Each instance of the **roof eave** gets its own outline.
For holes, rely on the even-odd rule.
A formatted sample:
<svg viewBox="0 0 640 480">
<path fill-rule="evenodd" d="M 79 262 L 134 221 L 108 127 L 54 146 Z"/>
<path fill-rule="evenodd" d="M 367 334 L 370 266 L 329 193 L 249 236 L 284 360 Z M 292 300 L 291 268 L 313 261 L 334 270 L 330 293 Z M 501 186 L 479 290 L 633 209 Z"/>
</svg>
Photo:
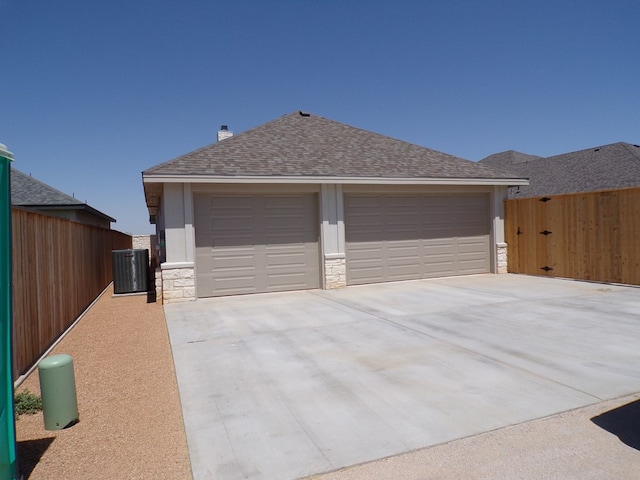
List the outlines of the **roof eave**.
<svg viewBox="0 0 640 480">
<path fill-rule="evenodd" d="M 244 175 L 232 176 L 200 175 L 145 174 L 144 174 L 143 175 L 143 184 L 162 183 L 218 183 L 277 184 L 367 184 L 390 185 L 394 184 L 407 185 L 470 185 L 525 186 L 530 184 L 527 178 L 474 178 L 466 177 L 458 178 L 436 177 L 349 177 L 327 176 L 259 176 Z"/>
<path fill-rule="evenodd" d="M 92 214 L 110 222 L 116 223 L 117 220 L 106 214 L 94 208 L 87 204 L 82 203 L 72 204 L 32 204 L 34 203 L 27 204 L 23 203 L 21 204 L 13 204 L 11 205 L 38 210 L 81 210 Z"/>
</svg>

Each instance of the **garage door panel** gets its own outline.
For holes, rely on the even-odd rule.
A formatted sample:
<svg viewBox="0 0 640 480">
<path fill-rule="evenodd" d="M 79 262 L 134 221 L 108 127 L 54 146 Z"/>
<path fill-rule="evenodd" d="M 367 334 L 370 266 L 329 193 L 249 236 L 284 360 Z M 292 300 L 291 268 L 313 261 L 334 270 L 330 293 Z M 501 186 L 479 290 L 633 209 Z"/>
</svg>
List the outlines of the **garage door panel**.
<svg viewBox="0 0 640 480">
<path fill-rule="evenodd" d="M 233 255 L 209 257 L 200 259 L 203 262 L 210 266 L 210 270 L 253 268 L 255 264 L 255 255 L 251 254 L 239 255 L 238 253 Z"/>
<path fill-rule="evenodd" d="M 463 224 L 468 220 L 473 222 L 473 218 L 478 216 L 482 217 L 486 217 L 487 213 L 485 205 L 478 203 L 468 204 L 458 205 L 458 213 L 461 214 L 459 223 Z"/>
<path fill-rule="evenodd" d="M 423 216 L 428 223 L 436 222 L 439 223 L 446 224 L 450 223 L 450 220 L 452 212 L 451 205 L 448 209 L 443 206 L 439 205 L 435 205 L 425 202 L 422 208 Z"/>
<path fill-rule="evenodd" d="M 216 218 L 221 216 L 242 215 L 240 214 L 250 215 L 253 208 L 254 200 L 251 195 L 234 195 L 216 196 L 198 195 L 200 202 L 198 206 L 202 208 L 203 213 L 207 214 L 207 218 L 213 218 L 208 214 L 213 214 Z"/>
<path fill-rule="evenodd" d="M 489 239 L 488 194 L 458 195 L 361 195 L 353 194 L 345 197 L 345 214 L 347 269 L 347 283 L 352 285 L 397 280 L 489 272 Z"/>
<path fill-rule="evenodd" d="M 247 248 L 255 243 L 255 236 L 250 232 L 244 232 L 240 231 L 233 234 L 223 233 L 225 234 L 212 235 L 210 240 L 206 241 L 207 247 L 196 247 L 199 249 L 204 249 L 205 254 L 209 254 L 213 249 L 222 248 Z"/>
<path fill-rule="evenodd" d="M 397 242 L 401 243 L 406 242 L 412 242 L 414 243 L 419 241 L 421 237 L 420 231 L 414 228 L 407 228 L 401 229 L 395 228 L 391 228 L 388 233 L 385 239 L 386 242 Z M 378 235 L 379 238 L 379 232 Z"/>
<path fill-rule="evenodd" d="M 381 242 L 373 242 L 371 243 L 363 242 L 352 244 L 350 249 L 351 255 L 352 260 L 364 259 L 368 259 L 382 254 L 383 247 Z"/>
<path fill-rule="evenodd" d="M 431 263 L 423 278 L 435 278 L 447 276 L 455 276 L 455 271 L 453 267 L 453 262 L 445 262 L 439 263 Z"/>
<path fill-rule="evenodd" d="M 451 244 L 451 239 L 456 237 L 456 230 L 450 225 L 444 225 L 440 226 L 438 225 L 429 224 L 421 231 L 421 237 L 426 245 L 435 244 L 433 245 L 446 244 Z"/>
<path fill-rule="evenodd" d="M 397 229 L 413 231 L 417 231 L 420 225 L 420 216 L 416 214 L 410 214 L 406 212 L 404 213 L 396 213 L 398 214 L 391 213 L 386 224 L 390 229 Z"/>
<path fill-rule="evenodd" d="M 214 279 L 210 287 L 210 289 L 216 292 L 218 296 L 221 295 L 244 294 L 257 293 L 258 291 L 255 285 L 255 276 L 249 276 L 245 277 L 237 276 L 226 278 L 223 277 Z"/>
<path fill-rule="evenodd" d="M 299 253 L 295 254 L 291 253 L 269 253 L 267 261 L 267 267 L 274 267 L 283 266 L 288 268 L 291 267 L 298 267 L 302 268 L 306 265 L 305 260 L 305 253 Z"/>
<path fill-rule="evenodd" d="M 387 273 L 389 280 L 393 281 L 397 280 L 408 279 L 418 279 L 422 277 L 422 273 L 418 264 L 409 262 L 405 263 L 399 262 L 387 265 Z"/>
<path fill-rule="evenodd" d="M 401 271 L 400 272 L 393 270 L 395 271 L 389 271 L 387 275 L 383 281 L 390 282 L 397 281 L 418 280 L 424 278 L 421 274 L 412 274 L 411 272 Z M 377 283 L 382 283 L 380 282 L 374 282 Z"/>
<path fill-rule="evenodd" d="M 471 253 L 476 254 L 481 253 L 486 250 L 488 246 L 486 241 L 482 238 L 475 239 L 461 239 L 457 242 L 458 248 L 459 253 Z"/>
<path fill-rule="evenodd" d="M 356 233 L 350 234 L 350 243 L 357 249 L 357 244 L 376 243 L 380 242 L 380 237 L 379 230 L 373 226 L 368 226 L 360 230 Z M 349 240 L 346 241 L 349 242 Z"/>
<path fill-rule="evenodd" d="M 370 267 L 372 266 L 361 267 L 354 265 L 350 273 L 351 284 L 354 285 L 358 284 L 377 283 L 385 281 L 385 272 L 381 266 Z"/>
<path fill-rule="evenodd" d="M 243 231 L 251 233 L 253 225 L 252 218 L 249 216 L 238 216 L 236 217 L 218 217 L 215 223 L 210 227 L 213 234 L 224 234 L 227 232 L 239 232 Z"/>
<path fill-rule="evenodd" d="M 488 237 L 490 232 L 483 233 L 482 235 L 478 235 L 478 228 L 468 228 L 460 227 L 455 230 L 455 236 L 461 239 L 471 238 L 478 237 Z"/>
<path fill-rule="evenodd" d="M 347 197 L 346 200 L 350 209 L 363 208 L 367 210 L 373 207 L 381 207 L 383 199 L 380 195 L 369 195 L 364 194 L 360 195 L 352 195 Z"/>
<path fill-rule="evenodd" d="M 304 289 L 306 288 L 306 276 L 304 273 L 294 274 L 285 274 L 271 273 L 268 278 L 268 283 L 266 287 L 267 291 L 278 291 Z"/>
<path fill-rule="evenodd" d="M 404 258 L 409 257 L 414 260 L 418 258 L 421 250 L 419 242 L 415 241 L 397 241 L 399 242 L 394 242 L 387 245 L 387 250 L 389 258 Z"/>
<path fill-rule="evenodd" d="M 304 225 L 304 220 L 302 216 L 296 215 L 279 215 L 277 216 L 273 215 L 265 219 L 266 221 L 265 229 L 266 227 L 267 231 L 276 229 L 281 230 L 292 233 L 296 232 L 296 225 Z"/>
<path fill-rule="evenodd" d="M 375 234 L 378 233 L 379 225 L 379 220 L 375 214 L 367 214 L 352 218 L 347 218 L 346 221 L 351 226 L 356 228 L 352 234 L 351 240 L 355 242 L 360 241 L 371 241 L 371 234 Z"/>
<path fill-rule="evenodd" d="M 238 279 L 243 278 L 241 279 L 255 278 L 254 271 L 253 267 L 235 267 L 233 268 L 221 268 L 217 271 L 217 275 L 213 277 L 217 282 L 222 280 L 229 281 L 238 278 Z"/>
<path fill-rule="evenodd" d="M 274 232 L 272 233 L 266 233 L 264 236 L 263 243 L 270 246 L 281 245 L 286 247 L 289 246 L 299 245 L 304 248 L 306 239 L 303 234 L 297 233 L 289 235 L 278 232 Z"/>
<path fill-rule="evenodd" d="M 484 273 L 486 272 L 486 268 L 484 262 L 474 259 L 467 260 L 461 259 L 459 260 L 460 266 L 459 270 L 465 273 L 465 274 Z"/>
<path fill-rule="evenodd" d="M 473 245 L 463 245 L 459 247 L 459 271 L 463 274 L 468 274 L 485 273 L 489 271 L 490 265 L 488 256 L 484 257 L 481 254 L 482 251 L 488 250 L 489 247 L 487 243 L 480 243 Z"/>
<path fill-rule="evenodd" d="M 272 194 L 270 195 L 261 196 L 261 199 L 268 210 L 278 213 L 286 211 L 299 211 L 304 212 L 304 198 L 308 196 L 308 194 Z M 291 203 L 291 198 L 295 197 L 301 200 L 299 203 Z"/>
<path fill-rule="evenodd" d="M 426 262 L 428 265 L 429 259 L 444 258 L 449 258 L 452 262 L 455 255 L 455 250 L 453 246 L 449 245 L 438 245 L 436 246 L 431 246 L 423 248 L 423 255 L 427 261 Z"/>
<path fill-rule="evenodd" d="M 225 195 L 197 194 L 194 199 L 195 211 L 196 253 L 196 287 L 198 297 L 277 291 L 308 288 L 318 288 L 320 283 L 320 272 L 318 242 L 318 211 L 316 194 L 240 195 Z"/>
</svg>

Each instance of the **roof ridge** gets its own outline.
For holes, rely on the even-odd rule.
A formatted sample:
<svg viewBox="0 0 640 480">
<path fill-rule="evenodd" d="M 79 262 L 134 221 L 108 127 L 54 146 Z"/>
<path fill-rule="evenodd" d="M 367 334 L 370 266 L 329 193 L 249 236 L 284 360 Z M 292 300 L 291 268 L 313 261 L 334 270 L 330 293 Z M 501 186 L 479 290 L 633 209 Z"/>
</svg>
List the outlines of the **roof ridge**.
<svg viewBox="0 0 640 480">
<path fill-rule="evenodd" d="M 617 146 L 625 146 L 628 150 L 631 145 L 625 142 L 615 142 L 607 144 L 594 146 L 573 151 L 566 152 L 542 158 L 546 159 L 550 159 L 558 157 L 581 154 L 587 152 L 593 152 L 598 151 L 602 149 Z M 632 153 L 640 159 L 640 153 L 631 151 Z"/>
<path fill-rule="evenodd" d="M 631 144 L 624 142 L 620 142 L 630 153 L 640 161 L 640 146 L 635 144 Z"/>
</svg>

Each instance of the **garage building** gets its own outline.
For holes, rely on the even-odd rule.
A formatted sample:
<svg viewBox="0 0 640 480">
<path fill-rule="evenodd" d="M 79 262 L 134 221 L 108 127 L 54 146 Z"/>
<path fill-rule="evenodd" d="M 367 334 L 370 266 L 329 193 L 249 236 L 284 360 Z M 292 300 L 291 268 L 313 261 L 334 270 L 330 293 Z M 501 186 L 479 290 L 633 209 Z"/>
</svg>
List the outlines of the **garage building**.
<svg viewBox="0 0 640 480">
<path fill-rule="evenodd" d="M 160 258 L 156 281 L 159 296 L 165 303 L 217 296 L 321 288 L 338 288 L 352 285 L 506 271 L 506 247 L 503 234 L 503 201 L 510 185 L 527 185 L 527 181 L 490 167 L 303 112 L 295 112 L 234 136 L 223 125 L 217 142 L 143 171 L 143 182 L 150 219 L 156 224 Z"/>
</svg>

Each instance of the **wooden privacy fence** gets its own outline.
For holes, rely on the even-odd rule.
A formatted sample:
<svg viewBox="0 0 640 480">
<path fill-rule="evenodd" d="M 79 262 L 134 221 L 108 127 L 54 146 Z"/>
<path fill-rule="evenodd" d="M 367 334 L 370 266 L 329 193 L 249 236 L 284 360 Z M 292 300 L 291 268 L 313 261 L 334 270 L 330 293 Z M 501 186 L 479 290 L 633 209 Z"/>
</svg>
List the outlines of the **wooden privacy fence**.
<svg viewBox="0 0 640 480">
<path fill-rule="evenodd" d="M 552 196 L 548 197 L 507 200 L 505 204 L 505 234 L 508 247 L 508 272 L 607 282 L 640 285 L 640 188 Z"/>
<path fill-rule="evenodd" d="M 12 211 L 13 317 L 13 337 L 14 379 L 26 372 L 58 337 L 62 334 L 105 288 L 112 281 L 111 250 L 131 248 L 131 237 L 117 231 L 89 226 L 71 221 L 13 207 Z"/>
</svg>

